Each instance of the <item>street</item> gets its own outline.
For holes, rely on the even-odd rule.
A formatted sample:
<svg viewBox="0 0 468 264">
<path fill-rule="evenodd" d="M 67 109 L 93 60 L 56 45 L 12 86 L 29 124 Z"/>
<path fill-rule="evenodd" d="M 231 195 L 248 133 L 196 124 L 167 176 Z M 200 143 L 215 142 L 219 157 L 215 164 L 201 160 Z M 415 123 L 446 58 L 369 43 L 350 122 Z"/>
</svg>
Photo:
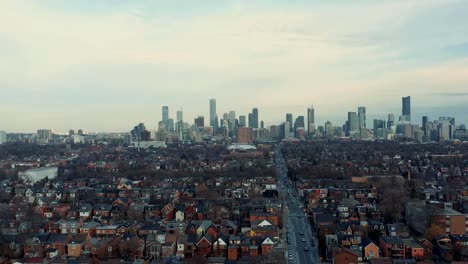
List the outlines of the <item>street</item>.
<svg viewBox="0 0 468 264">
<path fill-rule="evenodd" d="M 285 251 L 289 263 L 302 263 L 306 264 L 311 263 L 320 263 L 320 259 L 318 254 L 317 241 L 312 234 L 309 222 L 307 218 L 302 211 L 300 199 L 298 197 L 297 191 L 289 182 L 287 175 L 287 167 L 281 154 L 278 150 L 276 153 L 276 162 L 278 177 L 278 185 L 283 201 L 284 209 L 284 213 L 283 217 L 285 225 L 287 243 L 286 252 Z"/>
</svg>

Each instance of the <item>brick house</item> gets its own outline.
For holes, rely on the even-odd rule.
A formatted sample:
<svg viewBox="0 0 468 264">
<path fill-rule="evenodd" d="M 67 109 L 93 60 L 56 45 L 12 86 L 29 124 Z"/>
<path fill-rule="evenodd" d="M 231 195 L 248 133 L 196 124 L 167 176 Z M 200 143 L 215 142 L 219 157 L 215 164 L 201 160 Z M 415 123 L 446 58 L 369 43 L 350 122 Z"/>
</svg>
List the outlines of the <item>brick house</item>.
<svg viewBox="0 0 468 264">
<path fill-rule="evenodd" d="M 363 252 L 363 258 L 367 260 L 373 259 L 375 258 L 379 258 L 379 247 L 375 244 L 368 238 L 363 238 L 361 244 Z"/>
<path fill-rule="evenodd" d="M 228 248 L 228 260 L 232 261 L 236 261 L 238 257 L 239 250 L 237 246 L 235 245 L 230 245 Z"/>
<path fill-rule="evenodd" d="M 251 212 L 249 217 L 249 221 L 252 222 L 260 220 L 267 220 L 274 225 L 278 226 L 279 222 L 278 214 L 274 213 L 255 212 Z"/>
<path fill-rule="evenodd" d="M 336 264 L 358 264 L 359 262 L 359 255 L 355 252 L 349 249 L 345 248 L 340 248 L 333 250 L 333 263 Z"/>
<path fill-rule="evenodd" d="M 207 234 L 205 234 L 197 243 L 197 248 L 200 255 L 210 255 L 212 252 L 212 247 L 214 239 L 214 238 Z"/>
<path fill-rule="evenodd" d="M 69 242 L 71 242 L 71 236 L 68 234 L 51 234 L 48 239 L 46 248 L 52 248 L 57 249 L 58 252 L 63 255 L 66 253 L 66 247 Z"/>
<path fill-rule="evenodd" d="M 403 240 L 398 237 L 394 236 L 382 236 L 380 239 L 380 244 L 379 248 L 380 248 L 384 257 L 390 257 L 393 259 L 405 259 L 406 257 L 406 248 L 404 243 Z"/>
<path fill-rule="evenodd" d="M 261 245 L 261 254 L 264 255 L 270 254 L 273 250 L 274 244 L 275 244 L 271 238 L 270 237 L 266 237 L 263 241 Z"/>
</svg>

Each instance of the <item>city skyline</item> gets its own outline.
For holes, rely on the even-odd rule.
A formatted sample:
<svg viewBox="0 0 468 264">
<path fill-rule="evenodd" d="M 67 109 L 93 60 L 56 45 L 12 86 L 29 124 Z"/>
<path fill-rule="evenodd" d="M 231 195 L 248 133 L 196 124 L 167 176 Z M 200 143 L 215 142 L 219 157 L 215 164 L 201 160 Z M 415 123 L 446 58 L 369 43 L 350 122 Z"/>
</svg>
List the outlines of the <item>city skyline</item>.
<svg viewBox="0 0 468 264">
<path fill-rule="evenodd" d="M 467 123 L 468 44 L 468 2 L 459 0 L 437 1 L 364 1 L 357 3 L 334 1 L 297 1 L 288 4 L 263 1 L 209 1 L 202 3 L 195 1 L 174 2 L 120 1 L 110 3 L 91 1 L 75 1 L 71 4 L 48 0 L 38 2 L 8 1 L 0 11 L 0 54 L 2 58 L 0 65 L 0 129 L 11 132 L 30 132 L 40 128 L 49 128 L 63 132 L 80 127 L 89 131 L 126 131 L 140 121 L 156 128 L 162 106 L 169 106 L 172 120 L 177 109 L 184 108 L 184 120 L 191 120 L 203 114 L 206 124 L 210 121 L 206 102 L 208 98 L 216 98 L 218 115 L 234 110 L 237 116 L 246 115 L 255 107 L 259 109 L 260 120 L 267 125 L 280 123 L 286 113 L 307 116 L 306 109 L 313 103 L 315 110 L 315 127 L 329 121 L 341 125 L 347 118 L 346 113 L 365 105 L 368 126 L 373 118 L 384 119 L 388 113 L 401 114 L 401 96 L 412 96 L 411 121 L 420 123 L 421 117 L 454 116 L 458 123 Z"/>
<path fill-rule="evenodd" d="M 208 99 L 209 104 L 207 114 L 194 114 L 193 118 L 187 118 L 186 112 L 179 108 L 174 109 L 170 106 L 164 105 L 159 108 L 159 113 L 155 113 L 156 116 L 147 118 L 150 122 L 146 122 L 139 120 L 132 120 L 128 127 L 120 130 L 99 131 L 76 125 L 68 128 L 57 129 L 43 126 L 34 128 L 30 131 L 13 131 L 0 128 L 0 131 L 5 131 L 9 133 L 35 133 L 36 130 L 49 129 L 54 133 L 59 134 L 68 134 L 70 130 L 78 129 L 78 127 L 88 132 L 97 133 L 104 132 L 126 133 L 132 128 L 134 123 L 145 124 L 151 130 L 155 130 L 162 124 L 167 128 L 169 126 L 173 128 L 179 120 L 189 124 L 196 124 L 198 118 L 203 118 L 204 126 L 212 126 L 210 119 L 211 114 L 214 114 L 216 122 L 223 120 L 223 115 L 227 116 L 226 123 L 231 123 L 235 120 L 242 124 L 241 119 L 245 119 L 247 127 L 260 128 L 260 122 L 265 122 L 266 127 L 280 125 L 291 120 L 289 126 L 293 126 L 297 117 L 302 116 L 305 121 L 308 120 L 309 110 L 312 109 L 312 133 L 320 126 L 325 127 L 326 123 L 330 122 L 334 127 L 338 126 L 342 126 L 346 127 L 351 126 L 353 131 L 361 127 L 372 128 L 372 125 L 366 124 L 375 120 L 393 120 L 393 126 L 400 122 L 408 122 L 419 125 L 424 123 L 423 119 L 434 120 L 441 118 L 450 117 L 455 118 L 457 126 L 458 125 L 467 123 L 448 113 L 443 113 L 432 115 L 425 114 L 412 110 L 411 102 L 407 101 L 409 111 L 414 113 L 412 120 L 407 120 L 404 114 L 405 100 L 409 100 L 410 96 L 402 96 L 400 103 L 399 112 L 385 113 L 369 113 L 366 106 L 359 105 L 347 112 L 343 112 L 341 117 L 338 118 L 339 121 L 321 116 L 318 117 L 319 122 L 316 122 L 317 118 L 315 105 L 310 105 L 301 112 L 285 112 L 273 122 L 266 122 L 262 118 L 263 112 L 256 107 L 244 112 L 237 113 L 237 110 L 218 111 L 216 106 L 217 98 L 212 98 Z M 254 124 L 250 123 L 249 118 L 255 110 L 257 113 L 257 120 L 253 120 Z M 304 128 L 309 134 L 308 124 L 304 123 Z M 351 112 L 353 121 L 349 124 Z M 360 125 L 362 120 L 365 125 Z M 361 111 L 362 117 L 359 116 Z"/>
</svg>

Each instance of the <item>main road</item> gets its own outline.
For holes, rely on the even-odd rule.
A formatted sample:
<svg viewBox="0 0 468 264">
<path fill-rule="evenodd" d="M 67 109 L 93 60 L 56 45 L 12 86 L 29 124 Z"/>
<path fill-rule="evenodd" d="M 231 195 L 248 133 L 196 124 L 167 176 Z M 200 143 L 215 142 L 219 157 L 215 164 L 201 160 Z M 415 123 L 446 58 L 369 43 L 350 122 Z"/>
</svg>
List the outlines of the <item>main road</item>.
<svg viewBox="0 0 468 264">
<path fill-rule="evenodd" d="M 283 200 L 284 215 L 283 216 L 287 240 L 286 254 L 288 259 L 288 263 L 303 264 L 320 263 L 320 259 L 318 253 L 317 242 L 311 231 L 310 225 L 307 218 L 303 212 L 300 200 L 298 197 L 297 189 L 292 186 L 287 176 L 287 167 L 281 153 L 278 149 L 275 156 L 276 158 L 276 165 L 278 180 L 278 184 L 280 196 Z"/>
</svg>

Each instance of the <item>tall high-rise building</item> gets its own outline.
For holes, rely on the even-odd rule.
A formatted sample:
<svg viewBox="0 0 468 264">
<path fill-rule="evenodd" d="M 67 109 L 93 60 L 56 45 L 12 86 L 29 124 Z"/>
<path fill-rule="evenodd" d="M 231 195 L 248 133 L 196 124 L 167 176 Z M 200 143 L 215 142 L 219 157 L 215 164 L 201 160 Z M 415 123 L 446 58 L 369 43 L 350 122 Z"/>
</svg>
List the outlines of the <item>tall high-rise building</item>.
<svg viewBox="0 0 468 264">
<path fill-rule="evenodd" d="M 362 107 L 358 107 L 358 120 L 359 124 L 358 125 L 359 129 L 362 128 L 366 128 L 366 107 L 360 106 Z"/>
<path fill-rule="evenodd" d="M 295 119 L 294 124 L 294 133 L 296 137 L 300 136 L 298 134 L 298 130 L 300 129 L 304 130 L 304 126 L 305 124 L 304 120 L 304 116 L 299 116 Z"/>
<path fill-rule="evenodd" d="M 194 122 L 197 127 L 200 128 L 204 127 L 204 117 L 202 116 L 198 116 L 197 119 L 196 117 Z"/>
<path fill-rule="evenodd" d="M 284 122 L 282 126 L 283 126 L 284 139 L 285 138 L 290 138 L 294 136 L 294 134 L 292 132 L 290 128 L 291 126 L 289 122 Z"/>
<path fill-rule="evenodd" d="M 402 115 L 405 121 L 411 122 L 411 107 L 410 96 L 407 96 L 402 98 Z"/>
<path fill-rule="evenodd" d="M 439 141 L 443 141 L 448 140 L 452 138 L 452 134 L 451 127 L 450 123 L 446 122 L 440 122 L 438 125 L 438 129 Z"/>
<path fill-rule="evenodd" d="M 232 134 L 230 135 L 234 135 L 236 127 L 236 116 L 235 111 L 231 110 L 228 115 L 228 124 L 229 132 Z"/>
<path fill-rule="evenodd" d="M 395 125 L 395 119 L 394 114 L 389 113 L 388 115 L 387 128 L 390 128 Z"/>
<path fill-rule="evenodd" d="M 386 135 L 386 132 L 385 127 L 386 123 L 385 120 L 382 120 L 374 119 L 373 129 L 374 131 L 374 137 L 380 139 L 384 139 Z"/>
<path fill-rule="evenodd" d="M 287 113 L 286 116 L 286 122 L 288 122 L 292 123 L 293 119 L 293 117 L 292 113 Z"/>
<path fill-rule="evenodd" d="M 134 129 L 130 132 L 132 139 L 131 141 L 143 141 L 145 140 L 145 136 L 147 131 L 145 126 L 144 123 L 140 123 L 136 126 L 134 126 Z"/>
<path fill-rule="evenodd" d="M 254 122 L 253 120 L 254 128 L 259 128 L 259 113 L 257 108 L 253 108 L 252 112 L 253 118 Z"/>
<path fill-rule="evenodd" d="M 7 135 L 5 131 L 0 131 L 0 144 L 8 143 L 7 142 Z"/>
<path fill-rule="evenodd" d="M 427 136 L 428 135 L 427 130 L 428 116 L 423 116 L 422 119 L 422 128 L 424 132 L 424 136 Z"/>
<path fill-rule="evenodd" d="M 246 127 L 247 123 L 246 125 L 246 117 L 245 115 L 241 115 L 240 117 L 239 115 L 239 126 L 242 127 Z"/>
<path fill-rule="evenodd" d="M 169 107 L 167 106 L 163 106 L 162 109 L 162 120 L 164 124 L 167 124 L 167 122 L 169 118 Z"/>
<path fill-rule="evenodd" d="M 52 139 L 52 133 L 50 129 L 40 129 L 38 130 L 37 131 L 37 135 L 39 140 L 43 140 L 47 141 Z"/>
<path fill-rule="evenodd" d="M 212 127 L 215 128 L 215 124 L 214 121 L 216 117 L 216 99 L 210 99 L 209 101 L 209 105 L 210 117 L 209 115 L 210 121 L 210 126 L 214 126 Z"/>
<path fill-rule="evenodd" d="M 333 125 L 330 121 L 326 121 L 325 126 L 325 132 L 326 136 L 332 136 L 333 134 Z"/>
<path fill-rule="evenodd" d="M 183 112 L 182 110 L 178 110 L 176 113 L 176 119 L 177 117 L 176 121 L 178 122 L 183 121 Z"/>
<path fill-rule="evenodd" d="M 315 111 L 313 106 L 309 107 L 311 108 L 307 108 L 307 126 L 308 132 L 309 134 L 313 134 L 315 131 Z"/>
<path fill-rule="evenodd" d="M 249 121 L 249 127 L 254 128 L 258 128 L 259 126 L 259 117 L 258 110 L 257 108 L 253 108 L 251 114 L 249 114 L 249 118 L 248 123 Z"/>
<path fill-rule="evenodd" d="M 169 118 L 166 123 L 167 123 L 166 128 L 168 132 L 174 132 L 174 120 L 171 118 Z"/>
<path fill-rule="evenodd" d="M 286 116 L 286 122 L 288 122 L 290 126 L 290 130 L 292 130 L 293 122 L 293 117 L 292 113 L 287 113 Z"/>
<path fill-rule="evenodd" d="M 348 112 L 348 129 L 347 127 L 348 132 L 353 131 L 358 131 L 358 122 L 357 113 L 355 112 Z"/>
</svg>

